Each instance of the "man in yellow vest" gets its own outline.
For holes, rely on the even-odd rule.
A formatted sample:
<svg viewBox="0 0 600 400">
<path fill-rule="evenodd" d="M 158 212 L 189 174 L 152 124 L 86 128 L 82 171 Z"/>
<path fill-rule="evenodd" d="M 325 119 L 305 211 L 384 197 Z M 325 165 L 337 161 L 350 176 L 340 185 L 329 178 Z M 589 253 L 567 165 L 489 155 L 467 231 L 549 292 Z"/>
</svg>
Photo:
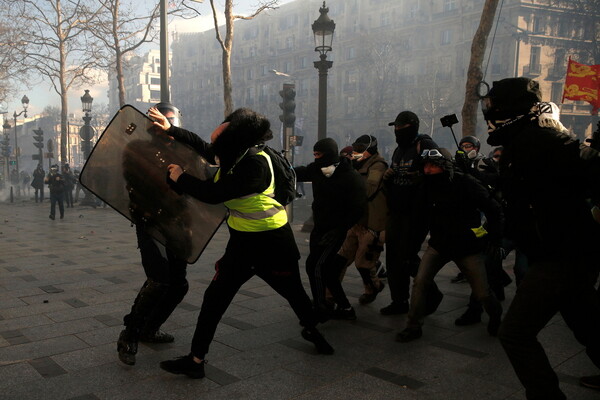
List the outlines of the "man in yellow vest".
<svg viewBox="0 0 600 400">
<path fill-rule="evenodd" d="M 214 160 L 220 167 L 214 179 L 204 181 L 184 172 L 180 166 L 172 164 L 168 166 L 170 183 L 179 191 L 211 204 L 224 203 L 229 210 L 228 224 L 230 236 L 224 255 L 215 265 L 216 272 L 210 285 L 206 290 L 193 339 L 190 354 L 160 363 L 162 369 L 175 374 L 184 374 L 192 378 L 203 378 L 205 357 L 221 318 L 239 289 L 245 282 L 255 275 L 259 276 L 288 301 L 303 326 L 302 337 L 315 345 L 317 351 L 322 354 L 333 354 L 334 350 L 316 328 L 317 320 L 311 302 L 302 285 L 298 262 L 300 255 L 284 207 L 274 199 L 275 180 L 271 158 L 262 150 L 265 142 L 273 137 L 267 117 L 244 107 L 233 112 L 212 132 L 210 144 L 191 132 L 172 126 L 164 116 L 154 108 L 149 111 L 149 116 L 156 120 L 155 125 L 164 130 L 166 134 L 193 147 L 208 160 Z"/>
</svg>

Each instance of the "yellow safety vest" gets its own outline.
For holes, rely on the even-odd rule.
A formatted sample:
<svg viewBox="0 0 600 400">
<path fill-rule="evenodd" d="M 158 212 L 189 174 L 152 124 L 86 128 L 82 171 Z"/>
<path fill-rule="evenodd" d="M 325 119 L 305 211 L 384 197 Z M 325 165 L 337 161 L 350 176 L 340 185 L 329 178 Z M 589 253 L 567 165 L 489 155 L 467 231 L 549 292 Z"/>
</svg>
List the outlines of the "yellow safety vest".
<svg viewBox="0 0 600 400">
<path fill-rule="evenodd" d="M 256 154 L 263 156 L 267 159 L 271 173 L 271 180 L 267 189 L 261 193 L 255 193 L 227 201 L 223 204 L 229 209 L 229 216 L 227 220 L 228 225 L 235 230 L 247 232 L 258 232 L 277 229 L 288 223 L 287 214 L 284 207 L 274 199 L 274 193 L 275 183 L 273 166 L 270 158 L 263 150 Z M 220 168 L 216 174 L 214 180 L 216 182 L 220 179 Z"/>
</svg>

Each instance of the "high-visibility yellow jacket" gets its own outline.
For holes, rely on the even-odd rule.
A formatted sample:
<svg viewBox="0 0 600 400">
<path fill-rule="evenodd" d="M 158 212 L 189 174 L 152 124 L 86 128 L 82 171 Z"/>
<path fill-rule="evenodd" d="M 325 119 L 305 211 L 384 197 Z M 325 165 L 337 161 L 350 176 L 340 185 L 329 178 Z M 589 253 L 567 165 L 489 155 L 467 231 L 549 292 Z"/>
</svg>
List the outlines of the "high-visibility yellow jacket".
<svg viewBox="0 0 600 400">
<path fill-rule="evenodd" d="M 266 190 L 261 193 L 254 193 L 224 202 L 225 206 L 229 209 L 229 216 L 227 220 L 228 225 L 233 229 L 245 232 L 259 232 L 277 229 L 288 223 L 287 214 L 284 207 L 274 199 L 275 180 L 273 167 L 271 159 L 263 150 L 256 154 L 266 158 L 271 172 L 271 180 L 269 185 Z M 215 182 L 219 181 L 221 169 L 219 169 L 214 179 Z M 232 169 L 229 173 L 234 173 Z"/>
</svg>

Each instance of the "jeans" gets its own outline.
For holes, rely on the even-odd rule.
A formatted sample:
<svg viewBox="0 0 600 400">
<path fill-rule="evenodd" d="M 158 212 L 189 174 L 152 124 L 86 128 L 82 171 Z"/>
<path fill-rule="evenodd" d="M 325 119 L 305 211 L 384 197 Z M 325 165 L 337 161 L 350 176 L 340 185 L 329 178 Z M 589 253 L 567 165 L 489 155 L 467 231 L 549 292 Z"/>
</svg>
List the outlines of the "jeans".
<svg viewBox="0 0 600 400">
<path fill-rule="evenodd" d="M 537 339 L 538 334 L 556 313 L 560 312 L 565 322 L 573 332 L 577 340 L 586 347 L 586 353 L 594 364 L 600 368 L 600 299 L 594 288 L 598 272 L 591 269 L 598 260 L 574 254 L 570 257 L 537 260 L 530 263 L 528 272 L 519 286 L 515 297 L 500 327 L 499 339 L 519 379 L 525 388 L 527 400 L 542 400 L 567 399 L 559 387 L 558 378 L 551 366 L 543 348 Z"/>
<path fill-rule="evenodd" d="M 491 293 L 487 280 L 485 267 L 484 256 L 479 253 L 466 256 L 452 260 L 448 257 L 440 254 L 433 248 L 430 245 L 426 250 L 420 263 L 417 275 L 414 280 L 413 288 L 408 316 L 407 328 L 419 328 L 423 325 L 426 312 L 426 299 L 428 294 L 433 288 L 434 284 L 434 278 L 443 266 L 450 261 L 454 261 L 467 278 L 475 298 L 483 303 L 484 308 L 489 315 L 497 315 L 502 313 L 502 309 L 498 301 Z"/>
</svg>

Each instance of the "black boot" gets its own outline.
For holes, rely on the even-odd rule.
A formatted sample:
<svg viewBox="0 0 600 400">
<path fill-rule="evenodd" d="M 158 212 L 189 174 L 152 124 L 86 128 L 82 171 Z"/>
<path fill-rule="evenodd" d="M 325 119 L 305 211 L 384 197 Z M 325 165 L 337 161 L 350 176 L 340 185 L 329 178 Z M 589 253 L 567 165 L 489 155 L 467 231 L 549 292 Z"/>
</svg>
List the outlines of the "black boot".
<svg viewBox="0 0 600 400">
<path fill-rule="evenodd" d="M 136 357 L 138 346 L 137 335 L 130 330 L 126 329 L 121 331 L 117 344 L 117 349 L 120 361 L 128 365 L 135 365 L 136 361 Z"/>
<path fill-rule="evenodd" d="M 482 310 L 474 308 L 469 307 L 465 312 L 465 313 L 455 320 L 455 325 L 460 326 L 467 326 L 482 322 L 481 321 Z"/>
</svg>

